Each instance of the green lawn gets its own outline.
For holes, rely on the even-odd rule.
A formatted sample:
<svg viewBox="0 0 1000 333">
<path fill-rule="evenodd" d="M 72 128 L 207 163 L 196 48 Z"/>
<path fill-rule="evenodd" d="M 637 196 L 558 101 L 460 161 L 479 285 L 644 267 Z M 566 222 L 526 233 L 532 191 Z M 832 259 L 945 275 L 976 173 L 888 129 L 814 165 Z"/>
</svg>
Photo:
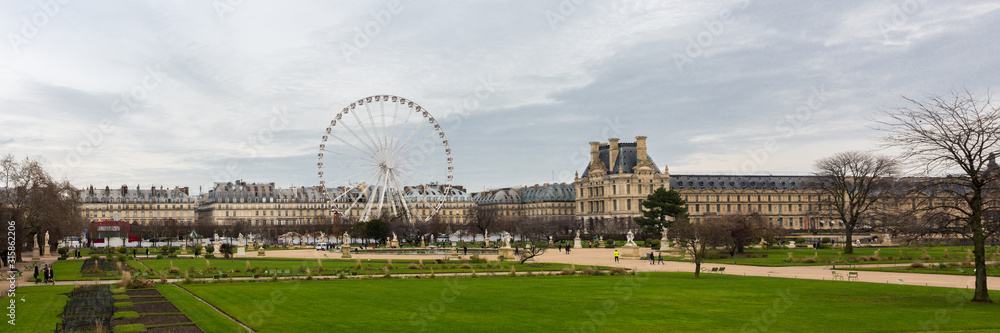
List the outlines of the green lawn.
<svg viewBox="0 0 1000 333">
<path fill-rule="evenodd" d="M 402 331 L 453 332 L 592 331 L 651 332 L 667 331 L 718 332 L 751 331 L 796 332 L 907 332 L 927 330 L 999 330 L 1000 322 L 996 318 L 1000 305 L 969 304 L 970 290 L 897 285 L 712 275 L 694 279 L 690 273 L 655 273 L 641 276 L 565 276 L 493 278 L 291 281 L 260 283 L 226 283 L 185 285 L 189 290 L 262 332 L 377 331 Z"/>
<path fill-rule="evenodd" d="M 383 267 L 389 263 L 385 260 L 361 260 L 361 270 L 356 269 L 357 260 L 322 259 L 323 271 L 318 273 L 319 265 L 315 259 L 209 259 L 210 267 L 222 272 L 226 272 L 231 276 L 249 276 L 253 274 L 245 272 L 249 261 L 251 268 L 257 268 L 261 270 L 289 270 L 292 275 L 306 275 L 302 267 L 309 268 L 313 275 L 336 275 L 341 270 L 358 275 L 384 275 Z M 393 260 L 390 274 L 418 273 L 429 274 L 432 268 L 435 273 L 470 272 L 472 270 L 462 268 L 463 262 L 455 260 L 436 265 L 433 260 L 423 260 L 424 268 L 409 269 L 410 264 L 420 265 L 417 260 Z M 178 259 L 145 259 L 139 261 L 152 269 L 161 273 L 167 271 L 172 266 L 179 269 L 181 273 L 167 275 L 172 278 L 183 277 L 183 273 L 191 268 L 198 270 L 204 270 L 208 267 L 204 258 L 182 258 Z M 552 270 L 557 271 L 570 266 L 565 264 L 543 263 L 521 265 L 515 262 L 502 262 L 490 261 L 491 267 L 487 267 L 485 263 L 469 264 L 476 272 L 509 272 L 512 265 L 520 272 L 529 271 Z M 129 265 L 138 268 L 142 267 L 134 262 Z M 587 266 L 578 266 L 577 269 L 582 269 Z M 190 277 L 198 277 L 197 273 Z"/>
<path fill-rule="evenodd" d="M 15 325 L 11 326 L 8 321 L 12 319 L 6 315 L 12 310 L 6 309 L 10 304 L 10 297 L 5 297 L 0 301 L 4 309 L 4 322 L 0 324 L 0 331 L 7 332 L 51 332 L 56 328 L 56 324 L 61 322 L 59 316 L 62 312 L 68 297 L 65 295 L 73 290 L 73 286 L 26 286 L 17 288 L 14 297 L 16 303 L 15 314 Z"/>
<path fill-rule="evenodd" d="M 88 277 L 86 278 L 82 276 L 81 270 L 84 260 L 61 260 L 56 262 L 52 265 L 54 273 L 54 280 L 59 281 L 95 280 L 95 278 Z M 111 276 L 106 277 L 96 278 L 100 280 L 109 280 L 120 279 L 120 275 L 116 274 L 111 274 Z"/>
<path fill-rule="evenodd" d="M 160 284 L 155 288 L 173 304 L 184 313 L 193 322 L 206 332 L 241 332 L 245 331 L 242 327 L 210 307 L 196 299 L 175 285 L 169 284 Z"/>
<path fill-rule="evenodd" d="M 706 263 L 722 263 L 761 266 L 792 266 L 846 264 L 871 264 L 910 263 L 914 261 L 931 262 L 960 262 L 965 261 L 967 253 L 972 247 L 964 247 L 951 246 L 947 247 L 903 247 L 881 248 L 855 248 L 855 253 L 851 255 L 841 254 L 843 249 L 822 249 L 816 250 L 811 248 L 779 249 L 764 250 L 758 249 L 746 249 L 748 258 L 705 259 Z M 1000 260 L 1000 256 L 996 255 L 997 247 L 987 248 L 987 260 Z M 875 251 L 879 251 L 879 261 L 862 261 L 861 257 L 873 257 Z M 925 260 L 921 259 L 925 250 L 930 259 Z M 805 259 L 816 258 L 816 263 L 811 263 Z M 789 252 L 793 259 L 789 262 Z M 945 250 L 949 252 L 945 258 Z M 669 260 L 681 260 L 675 258 Z"/>
<path fill-rule="evenodd" d="M 851 268 L 852 270 L 867 271 L 899 272 L 904 273 L 915 273 L 938 274 L 957 275 L 974 276 L 974 268 L 947 266 L 943 268 L 936 264 L 928 264 L 921 268 L 916 268 L 908 266 L 884 267 L 859 267 Z M 1000 267 L 996 266 L 987 266 L 986 272 L 988 276 L 1000 276 Z"/>
</svg>

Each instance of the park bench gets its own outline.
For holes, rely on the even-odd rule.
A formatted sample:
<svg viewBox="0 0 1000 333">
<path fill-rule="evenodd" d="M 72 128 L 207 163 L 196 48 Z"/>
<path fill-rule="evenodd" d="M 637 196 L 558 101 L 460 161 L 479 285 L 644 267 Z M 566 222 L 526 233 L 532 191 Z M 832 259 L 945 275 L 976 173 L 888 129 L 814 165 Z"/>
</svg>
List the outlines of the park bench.
<svg viewBox="0 0 1000 333">
<path fill-rule="evenodd" d="M 719 267 L 713 267 L 709 269 L 710 268 L 706 267 L 701 269 L 702 272 L 711 273 L 715 273 L 719 272 Z"/>
<path fill-rule="evenodd" d="M 834 281 L 839 280 L 843 281 L 844 280 L 844 276 L 842 274 L 835 272 L 837 271 L 832 271 L 832 278 Z"/>
<path fill-rule="evenodd" d="M 291 275 L 291 274 L 290 270 L 286 269 L 287 270 L 284 270 L 283 274 L 287 276 L 290 275 Z"/>
<path fill-rule="evenodd" d="M 725 271 L 725 267 L 719 267 L 717 271 L 717 272 L 721 274 L 726 274 L 724 273 Z"/>
<path fill-rule="evenodd" d="M 858 272 L 849 272 L 848 275 L 848 281 L 858 281 Z"/>
</svg>

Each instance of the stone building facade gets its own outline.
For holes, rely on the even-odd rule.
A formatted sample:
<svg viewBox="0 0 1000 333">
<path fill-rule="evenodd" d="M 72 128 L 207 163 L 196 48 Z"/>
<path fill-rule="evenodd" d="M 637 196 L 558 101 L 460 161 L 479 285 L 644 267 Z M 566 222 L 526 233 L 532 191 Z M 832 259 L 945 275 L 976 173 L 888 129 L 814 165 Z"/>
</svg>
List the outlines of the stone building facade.
<svg viewBox="0 0 1000 333">
<path fill-rule="evenodd" d="M 80 208 L 81 214 L 86 221 L 92 222 L 108 220 L 124 221 L 144 225 L 156 222 L 172 219 L 182 224 L 189 224 L 195 222 L 196 197 L 189 194 L 189 189 L 185 187 L 176 187 L 169 189 L 152 187 L 145 189 L 124 187 L 97 189 L 91 186 L 79 192 Z"/>
</svg>

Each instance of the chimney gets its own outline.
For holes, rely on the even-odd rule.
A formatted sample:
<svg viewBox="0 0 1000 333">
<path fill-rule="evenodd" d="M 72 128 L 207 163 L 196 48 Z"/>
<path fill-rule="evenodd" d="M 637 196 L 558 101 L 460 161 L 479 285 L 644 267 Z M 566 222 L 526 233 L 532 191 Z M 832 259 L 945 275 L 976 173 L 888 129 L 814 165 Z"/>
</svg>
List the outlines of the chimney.
<svg viewBox="0 0 1000 333">
<path fill-rule="evenodd" d="M 590 160 L 591 170 L 592 170 L 597 167 L 599 160 L 599 147 L 600 143 L 595 141 L 593 141 L 589 143 L 591 148 L 591 162 Z"/>
<path fill-rule="evenodd" d="M 647 160 L 646 139 L 648 137 L 642 136 L 636 136 L 636 144 L 637 158 L 639 161 L 643 161 Z"/>
<path fill-rule="evenodd" d="M 618 146 L 619 138 L 609 138 L 608 140 L 610 145 L 609 150 L 609 164 L 608 166 L 609 172 L 613 172 L 616 164 L 619 151 L 619 144 Z"/>
</svg>

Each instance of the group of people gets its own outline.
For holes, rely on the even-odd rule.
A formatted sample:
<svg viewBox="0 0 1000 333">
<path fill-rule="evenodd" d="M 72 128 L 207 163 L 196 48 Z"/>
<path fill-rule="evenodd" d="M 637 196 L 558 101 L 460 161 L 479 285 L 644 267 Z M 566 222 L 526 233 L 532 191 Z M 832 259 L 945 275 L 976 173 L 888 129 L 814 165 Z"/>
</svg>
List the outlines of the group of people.
<svg viewBox="0 0 1000 333">
<path fill-rule="evenodd" d="M 649 252 L 648 255 L 648 257 L 650 261 L 650 265 L 654 265 L 654 259 L 656 259 L 656 263 L 660 264 L 664 264 L 663 259 L 663 255 L 661 252 L 658 256 L 658 259 L 655 257 L 653 252 Z"/>
<path fill-rule="evenodd" d="M 50 265 L 46 264 L 42 266 L 41 271 L 43 278 L 41 283 L 50 283 L 54 284 L 54 272 Z M 39 270 L 39 266 L 35 265 L 34 270 L 34 275 L 33 277 L 36 282 L 38 281 L 40 271 Z"/>
</svg>

